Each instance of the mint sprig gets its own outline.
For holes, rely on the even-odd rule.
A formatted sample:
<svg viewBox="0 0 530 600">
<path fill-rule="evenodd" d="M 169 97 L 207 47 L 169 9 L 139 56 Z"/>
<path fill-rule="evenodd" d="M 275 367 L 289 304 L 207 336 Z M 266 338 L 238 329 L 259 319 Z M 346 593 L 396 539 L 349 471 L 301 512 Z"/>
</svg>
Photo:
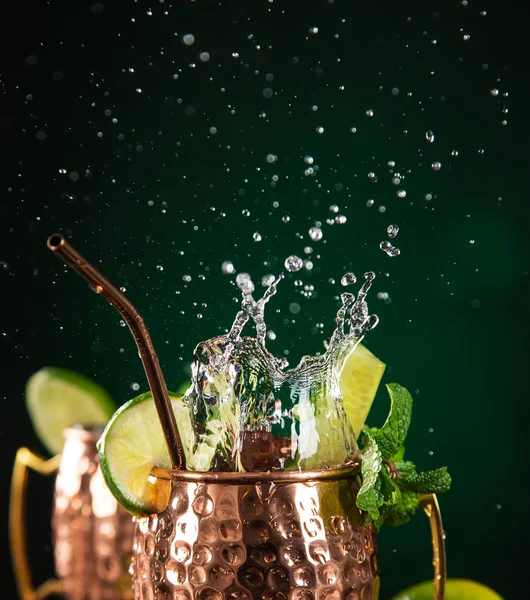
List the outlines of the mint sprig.
<svg viewBox="0 0 530 600">
<path fill-rule="evenodd" d="M 379 509 L 384 503 L 384 497 L 381 491 L 381 483 L 380 476 L 382 464 L 382 456 L 377 444 L 371 434 L 367 432 L 363 437 L 363 456 L 361 466 L 362 485 L 357 496 L 357 506 L 371 515 L 372 518 L 377 519 L 380 515 Z"/>
<path fill-rule="evenodd" d="M 380 429 L 374 428 L 370 431 L 381 451 L 383 460 L 390 460 L 395 457 L 403 446 L 410 425 L 412 413 L 412 406 L 413 402 L 410 393 L 403 387 L 397 384 L 388 384 L 386 386 L 390 396 L 391 405 L 389 414 L 384 424 Z"/>
<path fill-rule="evenodd" d="M 409 392 L 403 387 L 397 384 L 386 385 L 390 398 L 390 412 L 382 428 L 372 428 L 366 429 L 362 439 L 363 449 L 358 453 L 362 456 L 361 469 L 362 484 L 357 497 L 357 506 L 367 513 L 367 519 L 374 522 L 377 530 L 384 524 L 397 526 L 408 522 L 417 508 L 422 494 L 447 492 L 450 487 L 451 479 L 446 467 L 418 473 L 414 464 L 410 461 L 404 459 L 405 451 L 404 444 L 411 420 L 413 400 Z"/>
</svg>

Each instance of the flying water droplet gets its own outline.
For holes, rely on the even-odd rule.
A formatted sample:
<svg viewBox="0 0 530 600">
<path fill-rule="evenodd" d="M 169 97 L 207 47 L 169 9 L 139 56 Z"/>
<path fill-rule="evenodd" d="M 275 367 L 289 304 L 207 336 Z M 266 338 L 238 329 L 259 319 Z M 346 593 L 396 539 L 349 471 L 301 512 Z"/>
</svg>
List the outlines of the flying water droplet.
<svg viewBox="0 0 530 600">
<path fill-rule="evenodd" d="M 295 255 L 291 255 L 285 260 L 284 265 L 285 269 L 289 272 L 296 272 L 302 269 L 303 265 L 303 262 L 301 258 Z"/>
<path fill-rule="evenodd" d="M 356 276 L 352 273 L 348 271 L 341 279 L 341 285 L 344 286 L 354 285 L 355 284 L 357 280 Z"/>
<path fill-rule="evenodd" d="M 399 255 L 400 254 L 400 250 L 392 245 L 390 242 L 386 241 L 382 241 L 380 244 L 380 249 L 384 251 L 389 257 L 394 257 Z"/>
<path fill-rule="evenodd" d="M 396 225 L 392 224 L 387 227 L 387 233 L 390 238 L 395 238 L 397 235 L 399 231 L 399 227 Z"/>
<path fill-rule="evenodd" d="M 252 294 L 255 288 L 250 276 L 248 273 L 239 273 L 236 278 L 236 283 L 239 288 L 244 295 Z"/>
<path fill-rule="evenodd" d="M 235 271 L 234 264 L 230 261 L 224 261 L 221 266 L 223 275 L 224 274 L 233 274 Z"/>
<path fill-rule="evenodd" d="M 262 237 L 260 233 L 259 232 L 255 232 L 253 235 L 253 240 L 256 242 L 260 242 L 262 239 Z"/>
<path fill-rule="evenodd" d="M 425 136 L 426 140 L 430 143 L 433 143 L 435 139 L 435 136 L 433 131 L 431 130 L 427 130 L 425 134 Z"/>
<path fill-rule="evenodd" d="M 318 227 L 314 226 L 309 229 L 309 234 L 310 238 L 314 241 L 318 241 L 322 239 L 323 235 L 322 229 Z"/>
<path fill-rule="evenodd" d="M 262 286 L 267 287 L 268 287 L 274 282 L 275 278 L 276 277 L 272 274 L 267 274 L 262 277 L 261 282 Z"/>
</svg>

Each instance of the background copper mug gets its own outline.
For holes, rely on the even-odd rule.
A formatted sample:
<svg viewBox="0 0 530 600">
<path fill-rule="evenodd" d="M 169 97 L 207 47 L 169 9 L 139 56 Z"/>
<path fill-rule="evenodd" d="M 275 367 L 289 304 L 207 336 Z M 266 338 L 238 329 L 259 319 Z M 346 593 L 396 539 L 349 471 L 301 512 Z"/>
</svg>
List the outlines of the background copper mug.
<svg viewBox="0 0 530 600">
<path fill-rule="evenodd" d="M 130 560 L 134 527 L 131 516 L 119 506 L 106 486 L 99 468 L 96 444 L 102 432 L 77 427 L 65 430 L 65 442 L 62 454 L 46 461 L 25 448 L 20 448 L 16 456 L 11 487 L 10 518 L 10 535 L 11 549 L 18 591 L 22 600 L 36 600 L 61 592 L 70 600 L 129 600 L 132 596 L 131 579 L 128 571 Z M 33 586 L 26 548 L 26 488 L 29 468 L 45 475 L 51 475 L 57 472 L 52 519 L 52 528 L 55 566 L 58 580 L 52 579 L 37 588 Z"/>
<path fill-rule="evenodd" d="M 270 473 L 198 473 L 157 469 L 153 471 L 159 481 L 166 479 L 167 507 L 159 513 L 137 520 L 133 549 L 133 586 L 135 600 L 171 599 L 176 600 L 376 600 L 379 595 L 379 572 L 377 539 L 372 526 L 363 526 L 363 515 L 354 502 L 360 486 L 355 466 L 323 471 Z M 436 600 L 443 600 L 445 587 L 445 558 L 443 533 L 439 509 L 435 496 L 428 496 L 422 501 L 431 522 L 434 555 Z"/>
</svg>

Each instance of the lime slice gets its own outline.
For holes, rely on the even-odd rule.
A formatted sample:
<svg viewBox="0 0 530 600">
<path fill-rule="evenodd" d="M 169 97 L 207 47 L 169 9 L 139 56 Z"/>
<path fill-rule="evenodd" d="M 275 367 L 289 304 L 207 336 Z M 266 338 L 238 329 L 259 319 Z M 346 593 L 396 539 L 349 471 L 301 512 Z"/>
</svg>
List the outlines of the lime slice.
<svg viewBox="0 0 530 600">
<path fill-rule="evenodd" d="M 171 463 L 151 393 L 147 392 L 129 401 L 116 412 L 107 426 L 98 444 L 101 468 L 107 485 L 121 506 L 133 514 L 140 515 L 155 512 L 162 503 L 160 498 L 163 481 L 151 476 L 151 471 L 154 466 L 170 468 Z M 201 436 L 199 443 L 195 444 L 195 435 L 189 410 L 179 395 L 170 392 L 170 396 L 186 458 L 187 469 L 204 471 L 208 469 L 214 455 L 219 437 L 216 432 Z M 215 424 L 209 423 L 209 432 Z"/>
<path fill-rule="evenodd" d="M 501 596 L 491 589 L 475 581 L 464 579 L 447 579 L 445 600 L 503 600 Z M 393 600 L 432 600 L 433 596 L 434 588 L 432 581 L 427 581 L 416 585 L 402 592 L 393 598 Z"/>
<path fill-rule="evenodd" d="M 43 444 L 51 454 L 55 455 L 61 452 L 64 444 L 63 431 L 69 427 L 78 424 L 86 426 L 105 426 L 115 410 L 115 406 L 107 392 L 93 381 L 82 375 L 65 369 L 46 367 L 33 374 L 29 379 L 26 386 L 26 405 L 36 433 Z"/>
<path fill-rule="evenodd" d="M 343 397 L 345 411 L 356 437 L 359 437 L 375 396 L 386 365 L 374 356 L 366 347 L 359 343 L 346 360 L 341 374 L 340 385 Z"/>
</svg>

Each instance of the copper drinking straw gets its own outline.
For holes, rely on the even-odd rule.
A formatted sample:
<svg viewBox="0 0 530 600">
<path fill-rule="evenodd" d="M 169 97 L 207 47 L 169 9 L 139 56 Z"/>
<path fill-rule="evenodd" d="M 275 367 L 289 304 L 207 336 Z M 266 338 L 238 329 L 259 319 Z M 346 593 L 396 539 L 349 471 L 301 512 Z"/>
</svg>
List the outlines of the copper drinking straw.
<svg viewBox="0 0 530 600">
<path fill-rule="evenodd" d="M 75 250 L 61 234 L 52 234 L 47 241 L 47 246 L 80 276 L 88 282 L 94 292 L 103 296 L 121 315 L 128 326 L 136 342 L 160 421 L 172 464 L 177 469 L 185 469 L 185 457 L 165 382 L 151 338 L 142 317 L 132 303 L 108 280 L 80 254 Z"/>
</svg>

